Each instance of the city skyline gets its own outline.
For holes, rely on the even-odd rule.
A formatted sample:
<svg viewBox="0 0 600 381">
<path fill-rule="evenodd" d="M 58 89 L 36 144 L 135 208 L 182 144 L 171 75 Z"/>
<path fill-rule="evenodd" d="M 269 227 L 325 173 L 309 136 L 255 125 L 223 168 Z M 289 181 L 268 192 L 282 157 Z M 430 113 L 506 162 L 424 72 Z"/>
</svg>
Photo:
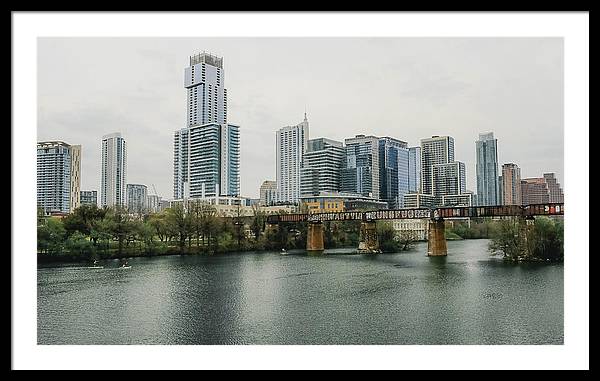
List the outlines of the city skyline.
<svg viewBox="0 0 600 381">
<path fill-rule="evenodd" d="M 514 162 L 522 169 L 522 177 L 538 177 L 547 172 L 554 172 L 563 185 L 562 38 L 450 38 L 300 38 L 290 39 L 268 38 L 244 39 L 220 38 L 120 38 L 116 39 L 58 38 L 40 38 L 39 60 L 50 64 L 39 66 L 39 93 L 38 140 L 63 140 L 82 145 L 82 189 L 99 190 L 100 150 L 98 142 L 104 133 L 120 130 L 128 143 L 128 181 L 156 186 L 163 199 L 172 195 L 172 131 L 186 127 L 182 71 L 189 63 L 189 56 L 204 50 L 223 58 L 227 68 L 228 118 L 241 125 L 241 196 L 257 198 L 261 182 L 275 177 L 275 131 L 285 126 L 300 123 L 305 106 L 311 123 L 310 139 L 322 137 L 341 141 L 359 134 L 394 137 L 414 146 L 431 135 L 450 135 L 456 140 L 456 160 L 466 163 L 467 189 L 475 190 L 475 142 L 480 132 L 493 131 L 498 141 L 498 164 Z M 79 62 L 73 54 L 89 57 L 89 48 L 106 54 L 93 54 L 94 60 L 71 67 L 67 61 Z M 351 73 L 355 79 L 349 84 L 341 77 Z M 445 53 L 447 59 L 441 63 L 435 59 Z M 107 60 L 112 54 L 121 56 L 119 60 Z M 378 97 L 360 95 L 366 90 Z M 57 87 L 56 79 L 65 82 L 63 87 Z M 295 60 L 296 56 L 319 58 Z M 335 45 L 335 55 L 326 50 Z M 123 95 L 113 100 L 113 91 Z M 503 56 L 502 64 L 493 60 Z M 54 75 L 43 75 L 49 69 Z M 67 66 L 59 70 L 55 65 Z"/>
</svg>

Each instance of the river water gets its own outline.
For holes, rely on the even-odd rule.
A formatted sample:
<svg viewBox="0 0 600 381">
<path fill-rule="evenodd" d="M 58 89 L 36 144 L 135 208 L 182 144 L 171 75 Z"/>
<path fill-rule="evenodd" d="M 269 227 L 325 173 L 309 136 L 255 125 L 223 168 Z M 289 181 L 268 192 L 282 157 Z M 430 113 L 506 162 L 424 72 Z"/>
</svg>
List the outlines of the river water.
<svg viewBox="0 0 600 381">
<path fill-rule="evenodd" d="M 38 344 L 480 344 L 563 344 L 563 264 L 507 264 L 487 252 L 487 240 L 448 241 L 448 257 L 426 257 L 427 243 L 418 243 L 414 250 L 397 254 L 363 255 L 342 255 L 346 250 L 332 250 L 321 256 L 309 256 L 302 252 L 283 255 L 276 253 L 239 253 L 216 256 L 178 256 L 130 259 L 131 269 L 119 269 L 117 261 L 104 261 L 104 269 L 90 269 L 78 264 L 38 268 Z"/>
</svg>

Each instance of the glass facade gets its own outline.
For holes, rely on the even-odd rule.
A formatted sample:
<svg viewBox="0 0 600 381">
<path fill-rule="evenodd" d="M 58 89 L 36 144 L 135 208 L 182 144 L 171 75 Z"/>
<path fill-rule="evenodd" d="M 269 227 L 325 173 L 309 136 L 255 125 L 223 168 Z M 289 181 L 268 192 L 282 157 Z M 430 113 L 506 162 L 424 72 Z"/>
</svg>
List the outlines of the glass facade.
<svg viewBox="0 0 600 381">
<path fill-rule="evenodd" d="M 497 205 L 502 204 L 499 195 L 499 181 L 497 147 L 497 139 L 494 140 L 493 133 L 480 134 L 476 143 L 476 150 L 477 160 L 476 164 L 477 190 L 479 205 Z"/>
</svg>

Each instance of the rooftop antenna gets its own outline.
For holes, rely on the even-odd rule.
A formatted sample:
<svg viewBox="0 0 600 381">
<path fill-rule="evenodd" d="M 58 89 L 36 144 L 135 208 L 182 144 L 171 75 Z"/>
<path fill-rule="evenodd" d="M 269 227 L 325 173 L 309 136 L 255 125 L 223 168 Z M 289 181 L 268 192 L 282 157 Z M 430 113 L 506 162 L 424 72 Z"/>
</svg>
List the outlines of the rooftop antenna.
<svg viewBox="0 0 600 381">
<path fill-rule="evenodd" d="M 304 115 L 304 121 L 307 121 L 306 104 L 305 106 Z"/>
</svg>

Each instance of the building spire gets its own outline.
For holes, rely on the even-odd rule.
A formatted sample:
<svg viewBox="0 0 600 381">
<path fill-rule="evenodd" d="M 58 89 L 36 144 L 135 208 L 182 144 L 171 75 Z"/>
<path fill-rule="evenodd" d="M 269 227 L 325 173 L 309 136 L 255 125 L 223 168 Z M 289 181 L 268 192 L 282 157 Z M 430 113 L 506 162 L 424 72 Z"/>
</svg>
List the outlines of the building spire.
<svg viewBox="0 0 600 381">
<path fill-rule="evenodd" d="M 307 118 L 306 107 L 305 105 L 304 116 L 304 121 L 307 122 Z"/>
</svg>

